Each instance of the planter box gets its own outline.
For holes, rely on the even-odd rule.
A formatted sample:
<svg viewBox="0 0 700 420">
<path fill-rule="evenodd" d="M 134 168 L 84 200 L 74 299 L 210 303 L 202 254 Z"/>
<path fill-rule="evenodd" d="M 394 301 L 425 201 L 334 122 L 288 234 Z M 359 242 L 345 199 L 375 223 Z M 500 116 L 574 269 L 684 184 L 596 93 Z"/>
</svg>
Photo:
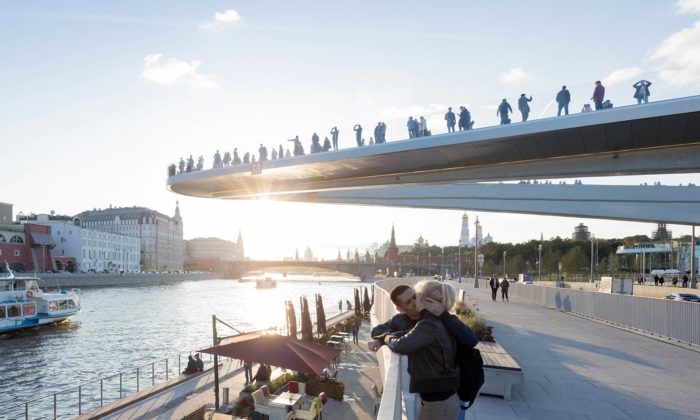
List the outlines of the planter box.
<svg viewBox="0 0 700 420">
<path fill-rule="evenodd" d="M 339 400 L 343 400 L 344 390 L 344 384 L 338 383 L 318 382 L 320 383 L 316 383 L 307 385 L 307 394 L 318 396 L 322 392 L 326 392 L 329 397 Z"/>
</svg>

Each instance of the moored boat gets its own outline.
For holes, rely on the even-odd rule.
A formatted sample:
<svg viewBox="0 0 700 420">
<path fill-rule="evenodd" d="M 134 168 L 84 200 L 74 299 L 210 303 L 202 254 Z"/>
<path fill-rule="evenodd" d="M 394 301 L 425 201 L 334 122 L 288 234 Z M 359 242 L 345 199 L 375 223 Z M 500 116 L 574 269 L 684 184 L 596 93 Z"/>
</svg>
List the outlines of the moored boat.
<svg viewBox="0 0 700 420">
<path fill-rule="evenodd" d="M 277 288 L 277 281 L 273 279 L 270 277 L 266 277 L 263 279 L 257 279 L 256 282 L 256 288 L 261 289 Z"/>
<path fill-rule="evenodd" d="M 60 289 L 54 292 L 44 292 L 38 285 L 39 279 L 35 276 L 15 276 L 8 266 L 8 274 L 4 277 L 0 277 L 0 334 L 12 331 L 57 323 L 65 320 L 81 311 L 80 300 L 76 290 L 66 291 Z"/>
</svg>

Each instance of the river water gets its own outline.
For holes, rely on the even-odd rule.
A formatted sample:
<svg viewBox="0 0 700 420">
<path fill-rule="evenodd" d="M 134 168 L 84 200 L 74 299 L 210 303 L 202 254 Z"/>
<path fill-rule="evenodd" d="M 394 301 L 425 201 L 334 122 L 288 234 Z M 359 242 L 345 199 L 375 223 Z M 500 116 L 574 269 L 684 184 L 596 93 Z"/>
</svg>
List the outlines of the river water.
<svg viewBox="0 0 700 420">
<path fill-rule="evenodd" d="M 177 374 L 178 353 L 182 353 L 182 369 L 186 363 L 187 351 L 210 346 L 212 342 L 212 315 L 241 330 L 247 331 L 285 325 L 284 300 L 292 299 L 298 312 L 299 297 L 304 295 L 308 298 L 313 320 L 315 311 L 314 294 L 322 294 L 327 317 L 338 313 L 338 299 L 353 301 L 353 289 L 362 285 L 356 280 L 345 277 L 290 276 L 286 278 L 267 273 L 278 280 L 278 288 L 262 290 L 255 288 L 255 283 L 230 280 L 206 280 L 148 286 L 83 289 L 81 293 L 82 313 L 62 324 L 0 336 L 0 419 L 24 417 L 24 407 L 2 410 L 7 406 L 41 397 L 107 375 L 169 357 L 168 375 Z M 58 417 L 67 418 L 77 415 L 78 395 L 76 391 L 60 394 L 57 399 Z M 53 416 L 53 398 L 47 398 L 30 404 L 30 418 L 49 418 Z M 81 390 L 83 412 L 99 404 L 99 381 Z M 105 403 L 119 398 L 119 380 L 117 376 L 105 384 Z M 151 385 L 151 369 L 150 365 L 140 371 L 140 390 Z M 130 392 L 136 390 L 135 374 L 124 377 L 122 387 Z M 156 369 L 156 383 L 166 375 L 164 361 Z M 221 337 L 236 333 L 219 323 L 218 332 Z"/>
</svg>

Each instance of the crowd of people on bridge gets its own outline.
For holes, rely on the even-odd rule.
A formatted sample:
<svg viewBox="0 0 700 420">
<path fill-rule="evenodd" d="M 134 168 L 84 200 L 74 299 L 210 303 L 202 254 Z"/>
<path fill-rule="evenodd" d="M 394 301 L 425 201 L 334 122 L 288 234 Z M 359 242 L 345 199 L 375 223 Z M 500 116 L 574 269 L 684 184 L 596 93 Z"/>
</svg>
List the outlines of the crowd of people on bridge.
<svg viewBox="0 0 700 420">
<path fill-rule="evenodd" d="M 243 165 L 252 165 L 269 160 L 285 159 L 306 154 L 298 135 L 288 141 L 293 143 L 291 150 L 280 144 L 278 148 L 273 147 L 270 154 L 266 146 L 260 144 L 257 157 L 247 152 L 240 156 L 237 148 L 234 148 L 232 153 L 225 151 L 222 155 L 218 149 L 213 156 L 212 169 Z M 450 106 L 444 116 L 448 133 L 455 133 L 455 126 L 460 131 L 472 130 L 475 125 L 469 110 L 464 106 L 460 106 L 459 114 L 455 114 Z M 311 154 L 339 150 L 339 128 L 335 125 L 329 132 L 331 138 L 325 136 L 323 143 L 315 131 L 312 136 L 309 150 Z M 364 141 L 362 124 L 355 124 L 353 128 L 357 147 L 386 143 L 386 123 L 379 121 L 375 127 L 369 142 Z M 199 155 L 196 165 L 192 154 L 187 159 L 181 158 L 178 164 L 171 164 L 168 169 L 169 176 L 188 172 L 204 170 L 204 157 Z M 406 123 L 409 139 L 426 137 L 432 134 L 427 125 L 427 120 L 423 115 L 418 118 L 410 116 Z M 601 81 L 595 81 L 591 99 L 596 111 L 609 109 L 614 106 L 609 99 L 605 99 L 605 88 Z M 565 84 L 554 98 L 557 104 L 557 116 L 568 115 L 572 95 Z M 641 80 L 633 84 L 634 92 L 633 98 L 637 99 L 637 104 L 647 103 L 650 95 L 649 87 L 652 83 L 646 80 Z M 531 111 L 530 104 L 533 100 L 533 96 L 522 93 L 517 101 L 517 106 L 522 122 L 527 122 Z M 496 114 L 500 119 L 500 125 L 511 124 L 511 117 L 514 112 L 507 98 L 503 98 L 497 109 Z M 587 102 L 580 112 L 590 112 L 594 110 Z"/>
</svg>

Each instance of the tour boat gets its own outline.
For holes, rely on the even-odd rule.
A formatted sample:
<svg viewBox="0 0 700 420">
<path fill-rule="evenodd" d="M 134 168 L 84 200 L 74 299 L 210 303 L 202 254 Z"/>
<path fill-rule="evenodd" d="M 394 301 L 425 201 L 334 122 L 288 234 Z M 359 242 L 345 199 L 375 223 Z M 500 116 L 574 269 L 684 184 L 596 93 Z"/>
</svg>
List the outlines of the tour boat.
<svg viewBox="0 0 700 420">
<path fill-rule="evenodd" d="M 273 288 L 277 287 L 277 281 L 273 279 L 270 277 L 266 277 L 263 279 L 257 279 L 256 282 L 256 288 L 261 289 L 266 289 Z"/>
<path fill-rule="evenodd" d="M 65 320 L 81 311 L 80 300 L 76 288 L 70 291 L 60 290 L 53 292 L 43 292 L 38 285 L 39 279 L 35 276 L 16 276 L 7 266 L 8 274 L 4 277 L 0 277 L 0 334 L 12 331 L 57 323 Z"/>
</svg>

